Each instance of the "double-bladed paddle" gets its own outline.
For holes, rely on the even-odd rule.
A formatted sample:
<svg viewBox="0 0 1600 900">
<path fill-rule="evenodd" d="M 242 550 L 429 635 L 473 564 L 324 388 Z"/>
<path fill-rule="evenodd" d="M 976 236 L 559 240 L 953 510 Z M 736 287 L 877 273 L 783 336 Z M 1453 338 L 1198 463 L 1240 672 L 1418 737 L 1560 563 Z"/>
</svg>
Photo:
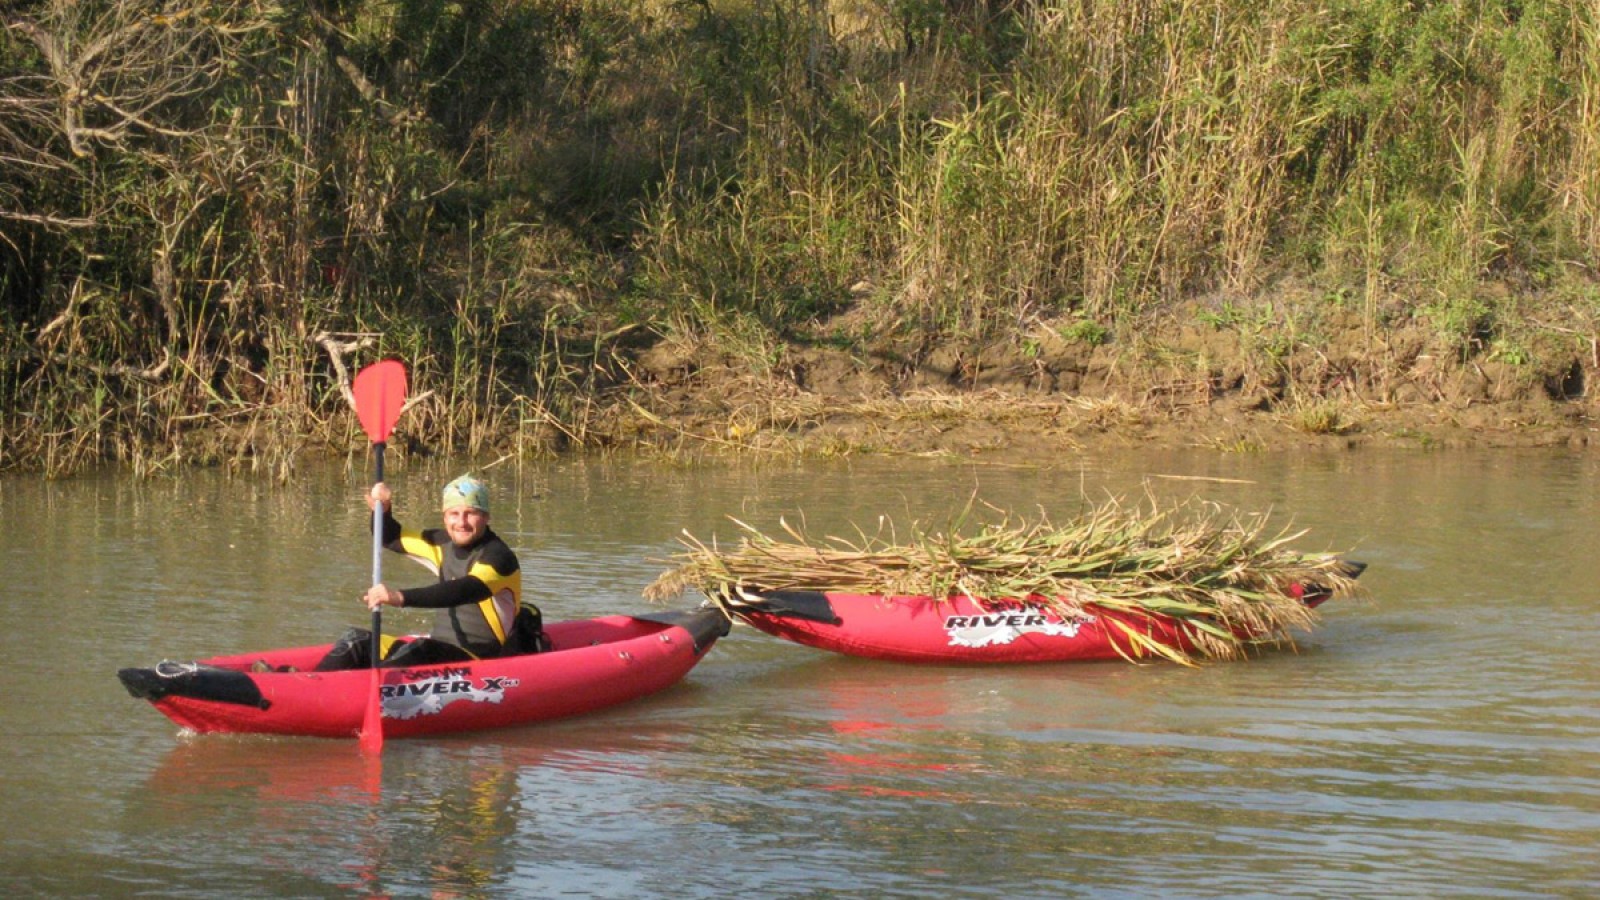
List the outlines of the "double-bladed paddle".
<svg viewBox="0 0 1600 900">
<path fill-rule="evenodd" d="M 406 372 L 402 362 L 390 359 L 369 365 L 357 374 L 353 383 L 354 405 L 363 428 L 373 444 L 375 460 L 375 484 L 384 481 L 383 464 L 386 441 L 403 408 L 407 395 Z M 361 750 L 371 753 L 380 753 L 383 746 L 380 663 L 382 642 L 382 615 L 380 605 L 372 611 L 371 663 L 372 667 L 371 686 L 360 735 Z M 382 584 L 383 522 L 383 504 L 373 504 L 373 585 Z"/>
</svg>

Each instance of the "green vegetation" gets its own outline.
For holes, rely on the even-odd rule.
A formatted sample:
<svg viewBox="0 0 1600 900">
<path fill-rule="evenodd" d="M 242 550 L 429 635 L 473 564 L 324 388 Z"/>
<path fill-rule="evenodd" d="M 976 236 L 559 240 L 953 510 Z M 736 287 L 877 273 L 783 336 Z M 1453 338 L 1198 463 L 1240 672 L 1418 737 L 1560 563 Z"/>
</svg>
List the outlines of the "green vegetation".
<svg viewBox="0 0 1600 900">
<path fill-rule="evenodd" d="M 148 471 L 183 462 L 215 460 L 285 471 L 306 446 L 352 442 L 333 365 L 398 354 L 427 393 L 405 428 L 444 453 L 596 445 L 621 439 L 606 411 L 630 385 L 636 353 L 658 340 L 716 341 L 756 367 L 777 365 L 790 342 L 829 340 L 829 318 L 850 312 L 849 341 L 917 348 L 1020 334 L 1042 320 L 1088 346 L 1116 340 L 1151 311 L 1203 295 L 1255 297 L 1292 278 L 1377 330 L 1421 323 L 1469 357 L 1536 364 L 1525 297 L 1553 297 L 1566 314 L 1558 330 L 1586 342 L 1600 308 L 1600 15 L 1591 4 L 1512 0 L 1416 4 L 1409 0 L 1050 2 L 1039 0 L 665 0 L 637 3 L 561 0 L 26 0 L 8 5 L 0 35 L 0 465 L 64 473 L 107 459 Z M 1338 430 L 1313 401 L 1303 428 Z M 1259 340 L 1269 365 L 1287 348 Z"/>
</svg>

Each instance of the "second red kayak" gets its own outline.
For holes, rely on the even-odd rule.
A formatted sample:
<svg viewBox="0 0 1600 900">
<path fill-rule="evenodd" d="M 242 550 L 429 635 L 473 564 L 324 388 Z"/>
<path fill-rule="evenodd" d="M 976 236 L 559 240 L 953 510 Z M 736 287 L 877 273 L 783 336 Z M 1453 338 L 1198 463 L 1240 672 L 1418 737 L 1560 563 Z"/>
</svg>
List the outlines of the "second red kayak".
<svg viewBox="0 0 1600 900">
<path fill-rule="evenodd" d="M 811 647 L 848 655 L 905 662 L 959 664 L 1064 662 L 1150 658 L 1126 633 L 1129 629 L 1158 643 L 1191 652 L 1197 647 L 1182 623 L 1165 616 L 1108 610 L 1086 603 L 1079 614 L 1064 616 L 1041 603 L 1024 600 L 977 601 L 968 597 L 899 596 L 808 591 L 746 591 L 725 602 L 729 613 L 762 632 Z M 1332 595 L 1326 590 L 1296 588 L 1304 603 L 1314 608 Z M 1347 562 L 1350 571 L 1358 573 L 1364 565 Z"/>
</svg>

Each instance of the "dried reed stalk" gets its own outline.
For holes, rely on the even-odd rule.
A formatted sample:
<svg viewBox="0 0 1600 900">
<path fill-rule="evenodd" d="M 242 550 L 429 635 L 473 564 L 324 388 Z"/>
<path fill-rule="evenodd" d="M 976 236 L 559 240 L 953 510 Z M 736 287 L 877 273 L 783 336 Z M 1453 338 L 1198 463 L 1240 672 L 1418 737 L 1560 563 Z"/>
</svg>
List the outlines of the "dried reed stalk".
<svg viewBox="0 0 1600 900">
<path fill-rule="evenodd" d="M 1129 507 L 1112 499 L 1059 528 L 1043 517 L 1029 523 L 1007 515 L 967 536 L 955 529 L 931 532 L 913 526 L 909 542 L 897 543 L 892 525 L 881 519 L 879 534 L 815 540 L 780 518 L 783 537 L 772 537 L 735 518 L 742 535 L 734 549 L 724 550 L 684 532 L 684 549 L 645 591 L 646 598 L 659 602 L 694 588 L 733 613 L 736 590 L 809 590 L 825 592 L 972 598 L 978 602 L 1026 599 L 1065 615 L 1113 613 L 1106 621 L 1125 632 L 1136 653 L 1190 662 L 1193 654 L 1126 624 L 1156 619 L 1173 620 L 1201 657 L 1231 659 L 1260 644 L 1292 644 L 1291 629 L 1310 629 L 1317 617 L 1295 592 L 1295 586 L 1314 586 L 1340 595 L 1356 592 L 1355 577 L 1336 554 L 1303 554 L 1287 547 L 1306 532 L 1269 532 L 1266 515 L 1244 517 L 1207 502 Z"/>
</svg>

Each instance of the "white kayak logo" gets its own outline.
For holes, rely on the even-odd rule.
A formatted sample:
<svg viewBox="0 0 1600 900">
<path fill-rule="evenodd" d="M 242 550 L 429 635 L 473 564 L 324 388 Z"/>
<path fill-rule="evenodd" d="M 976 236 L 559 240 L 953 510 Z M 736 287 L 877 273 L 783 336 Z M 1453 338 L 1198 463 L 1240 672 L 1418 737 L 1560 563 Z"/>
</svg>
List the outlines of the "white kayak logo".
<svg viewBox="0 0 1600 900">
<path fill-rule="evenodd" d="M 1091 617 L 1079 616 L 1065 619 L 1036 607 L 1026 607 L 1013 611 L 989 612 L 972 615 L 950 615 L 945 618 L 944 627 L 949 636 L 951 646 L 975 648 L 1009 644 L 1024 634 L 1036 634 L 1049 637 L 1076 637 L 1083 625 L 1093 621 Z"/>
<path fill-rule="evenodd" d="M 517 679 L 505 677 L 489 677 L 481 679 L 481 685 L 475 685 L 470 677 L 456 672 L 447 672 L 438 676 L 405 683 L 381 686 L 380 693 L 384 718 L 403 720 L 440 713 L 450 704 L 462 700 L 479 703 L 500 703 L 504 698 L 506 690 L 520 684 Z"/>
</svg>

